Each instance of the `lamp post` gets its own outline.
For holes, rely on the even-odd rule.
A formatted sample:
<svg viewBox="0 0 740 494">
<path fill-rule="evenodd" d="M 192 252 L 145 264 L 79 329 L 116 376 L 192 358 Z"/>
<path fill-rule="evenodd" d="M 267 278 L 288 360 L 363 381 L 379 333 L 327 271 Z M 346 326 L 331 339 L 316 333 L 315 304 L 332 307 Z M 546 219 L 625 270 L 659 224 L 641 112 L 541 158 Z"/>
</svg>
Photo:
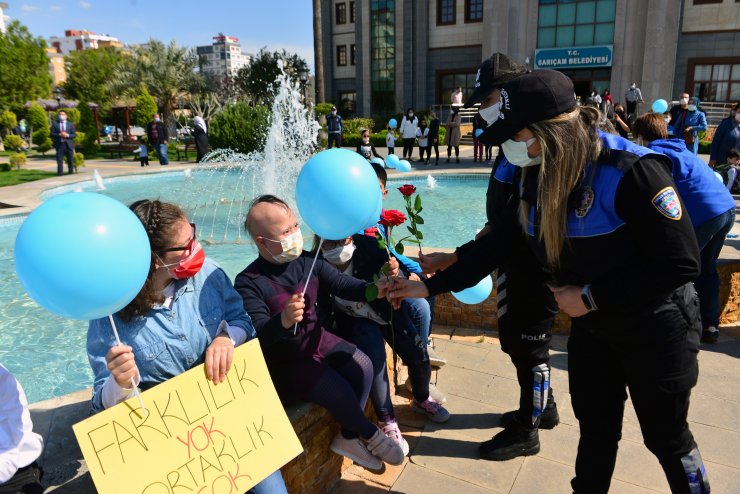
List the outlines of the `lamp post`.
<svg viewBox="0 0 740 494">
<path fill-rule="evenodd" d="M 304 104 L 306 100 L 306 87 L 308 80 L 309 72 L 307 68 L 304 68 L 299 71 L 299 76 L 300 86 L 303 100 Z"/>
<path fill-rule="evenodd" d="M 56 99 L 58 105 L 57 110 L 58 112 L 61 108 L 61 102 L 63 98 L 62 96 L 63 92 L 61 88 L 57 86 L 53 91 L 55 99 Z"/>
</svg>

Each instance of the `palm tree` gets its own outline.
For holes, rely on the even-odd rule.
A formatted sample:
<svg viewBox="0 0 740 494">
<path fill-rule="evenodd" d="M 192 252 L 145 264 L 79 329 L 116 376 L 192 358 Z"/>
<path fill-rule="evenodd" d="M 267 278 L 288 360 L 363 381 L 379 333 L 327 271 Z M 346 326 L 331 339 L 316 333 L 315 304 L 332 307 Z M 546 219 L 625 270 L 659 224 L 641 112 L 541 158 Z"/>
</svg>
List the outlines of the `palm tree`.
<svg viewBox="0 0 740 494">
<path fill-rule="evenodd" d="M 313 0 L 313 17 L 314 39 L 315 80 L 316 98 L 316 103 L 320 103 L 325 102 L 324 81 L 324 70 L 323 57 L 321 15 L 321 0 Z"/>
</svg>

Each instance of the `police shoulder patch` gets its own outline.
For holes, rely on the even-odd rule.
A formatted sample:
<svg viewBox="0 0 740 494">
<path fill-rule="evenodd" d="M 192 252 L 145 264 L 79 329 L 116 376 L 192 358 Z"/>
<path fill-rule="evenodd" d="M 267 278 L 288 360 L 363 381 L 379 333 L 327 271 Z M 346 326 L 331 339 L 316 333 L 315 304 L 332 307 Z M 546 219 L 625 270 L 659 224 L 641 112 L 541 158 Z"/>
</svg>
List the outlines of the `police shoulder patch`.
<svg viewBox="0 0 740 494">
<path fill-rule="evenodd" d="M 666 187 L 657 193 L 652 200 L 653 205 L 661 214 L 670 219 L 675 220 L 680 220 L 682 216 L 682 210 L 679 198 L 673 187 Z"/>
</svg>

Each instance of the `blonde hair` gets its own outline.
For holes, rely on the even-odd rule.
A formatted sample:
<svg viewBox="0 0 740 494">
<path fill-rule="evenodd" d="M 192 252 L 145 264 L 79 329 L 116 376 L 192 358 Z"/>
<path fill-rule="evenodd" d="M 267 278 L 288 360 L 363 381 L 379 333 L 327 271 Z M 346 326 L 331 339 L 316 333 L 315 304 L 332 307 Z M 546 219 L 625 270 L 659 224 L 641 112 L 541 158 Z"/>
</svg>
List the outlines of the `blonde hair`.
<svg viewBox="0 0 740 494">
<path fill-rule="evenodd" d="M 559 115 L 551 119 L 535 123 L 528 126 L 538 140 L 542 150 L 542 160 L 539 170 L 539 181 L 536 207 L 540 214 L 539 240 L 544 242 L 549 268 L 559 269 L 561 256 L 566 243 L 568 202 L 571 194 L 583 178 L 584 169 L 589 162 L 595 162 L 599 157 L 602 150 L 597 131 L 599 120 L 599 110 L 589 107 L 577 107 L 573 110 Z M 529 214 L 532 205 L 522 200 L 520 207 L 520 221 L 526 231 L 529 221 Z M 523 175 L 528 172 L 525 167 Z"/>
</svg>

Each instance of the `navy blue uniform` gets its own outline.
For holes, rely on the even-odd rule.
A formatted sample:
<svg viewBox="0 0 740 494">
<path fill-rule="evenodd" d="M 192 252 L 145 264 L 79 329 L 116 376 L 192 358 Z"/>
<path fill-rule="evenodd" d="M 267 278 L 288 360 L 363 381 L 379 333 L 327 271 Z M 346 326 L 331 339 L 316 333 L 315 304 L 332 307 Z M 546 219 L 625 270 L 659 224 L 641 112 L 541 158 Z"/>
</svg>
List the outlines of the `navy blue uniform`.
<svg viewBox="0 0 740 494">
<path fill-rule="evenodd" d="M 619 137 L 600 133 L 605 150 L 600 161 L 587 167 L 581 185 L 572 193 L 568 211 L 567 239 L 557 268 L 548 272 L 552 285 L 591 285 L 591 293 L 598 309 L 573 320 L 569 345 L 569 381 L 574 411 L 579 421 L 581 435 L 572 486 L 575 492 L 607 493 L 613 471 L 628 388 L 647 446 L 659 459 L 673 493 L 708 492 L 709 486 L 698 449 L 686 422 L 690 392 L 698 377 L 697 357 L 701 327 L 698 298 L 691 283 L 699 275 L 699 250 L 691 221 L 676 190 L 669 159 Z M 442 286 L 469 282 L 506 259 L 514 246 L 507 240 L 520 229 L 517 216 L 521 201 L 536 205 L 538 168 L 527 168 L 507 210 L 488 235 L 476 242 L 473 254 L 426 282 L 431 291 Z M 539 237 L 539 216 L 534 206 L 530 208 L 527 242 L 543 266 L 547 266 L 546 251 Z"/>
</svg>

